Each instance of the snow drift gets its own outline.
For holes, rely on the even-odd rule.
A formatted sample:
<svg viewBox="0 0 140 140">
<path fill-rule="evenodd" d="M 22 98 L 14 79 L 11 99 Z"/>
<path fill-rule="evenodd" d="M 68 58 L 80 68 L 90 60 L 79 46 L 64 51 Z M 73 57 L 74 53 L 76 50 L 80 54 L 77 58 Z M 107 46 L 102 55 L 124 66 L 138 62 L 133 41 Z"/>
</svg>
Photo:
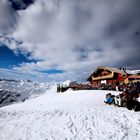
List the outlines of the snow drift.
<svg viewBox="0 0 140 140">
<path fill-rule="evenodd" d="M 41 140 L 134 140 L 132 139 L 139 140 L 140 138 L 140 120 L 139 115 L 140 117 L 140 112 L 129 111 L 125 108 L 112 106 L 104 104 L 105 94 L 111 91 L 98 91 L 94 90 L 86 91 L 87 90 L 79 91 L 69 91 L 62 93 L 56 93 L 56 89 L 54 88 L 50 90 L 34 99 L 26 100 L 25 102 L 11 105 L 4 107 L 0 108 L 0 139 L 3 140 L 36 140 L 34 139 Z M 119 93 L 113 91 L 110 93 L 117 94 Z"/>
</svg>

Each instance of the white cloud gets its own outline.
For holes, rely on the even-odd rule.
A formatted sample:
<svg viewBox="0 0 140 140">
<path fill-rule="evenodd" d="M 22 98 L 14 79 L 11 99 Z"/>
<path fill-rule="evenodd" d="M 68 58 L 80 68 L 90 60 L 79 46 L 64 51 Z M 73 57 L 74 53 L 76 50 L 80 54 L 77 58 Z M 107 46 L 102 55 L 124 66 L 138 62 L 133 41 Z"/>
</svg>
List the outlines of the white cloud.
<svg viewBox="0 0 140 140">
<path fill-rule="evenodd" d="M 0 3 L 0 35 L 7 34 L 13 31 L 14 26 L 15 28 L 16 23 L 16 19 L 17 15 L 15 11 L 11 8 L 10 3 L 6 0 L 1 0 Z"/>
<path fill-rule="evenodd" d="M 135 39 L 134 34 L 140 27 L 140 18 L 138 14 L 139 5 L 139 1 L 125 0 L 106 0 L 108 1 L 100 0 L 37 0 L 25 10 L 18 11 L 18 25 L 15 31 L 10 35 L 24 43 L 22 45 L 18 45 L 15 47 L 31 52 L 31 58 L 36 59 L 43 60 L 36 63 L 25 63 L 20 65 L 20 67 L 15 67 L 14 70 L 19 70 L 23 72 L 27 72 L 37 74 L 39 74 L 34 72 L 50 69 L 61 69 L 65 71 L 64 73 L 52 75 L 47 75 L 42 73 L 42 76 L 46 76 L 50 79 L 83 79 L 83 77 L 87 78 L 88 74 L 90 74 L 96 67 L 100 65 L 117 66 L 124 66 L 132 68 L 139 67 L 138 64 L 137 59 L 139 59 L 139 54 L 136 52 L 139 51 L 139 41 Z M 131 60 L 136 62 L 127 64 Z M 13 49 L 12 44 L 11 47 Z"/>
</svg>

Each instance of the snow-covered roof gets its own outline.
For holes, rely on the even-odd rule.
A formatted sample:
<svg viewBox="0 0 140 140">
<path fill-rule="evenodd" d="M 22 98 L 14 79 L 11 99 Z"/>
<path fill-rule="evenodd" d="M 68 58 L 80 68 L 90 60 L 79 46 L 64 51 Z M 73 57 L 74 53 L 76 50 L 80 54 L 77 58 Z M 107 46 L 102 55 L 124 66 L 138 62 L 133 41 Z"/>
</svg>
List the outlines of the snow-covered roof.
<svg viewBox="0 0 140 140">
<path fill-rule="evenodd" d="M 125 71 L 129 74 L 140 74 L 140 70 L 127 70 Z"/>
<path fill-rule="evenodd" d="M 120 73 L 124 75 L 128 74 L 123 70 L 122 70 L 115 68 L 111 67 L 99 66 L 88 78 L 87 80 L 89 80 L 94 74 L 96 72 L 100 69 L 104 69 L 118 73 Z"/>
<path fill-rule="evenodd" d="M 117 69 L 119 68 L 110 67 L 100 66 L 102 67 L 98 67 L 98 70 L 100 68 L 109 70 L 117 73 L 122 73 L 120 74 L 126 75 L 126 72 L 123 70 Z"/>
<path fill-rule="evenodd" d="M 127 75 L 128 74 L 133 75 L 140 74 L 140 70 L 132 70 L 120 69 L 112 67 L 100 66 L 98 67 L 97 68 L 90 76 L 89 76 L 87 80 L 90 81 L 90 78 L 100 69 L 105 69 L 113 72 L 122 74 L 123 75 Z"/>
</svg>

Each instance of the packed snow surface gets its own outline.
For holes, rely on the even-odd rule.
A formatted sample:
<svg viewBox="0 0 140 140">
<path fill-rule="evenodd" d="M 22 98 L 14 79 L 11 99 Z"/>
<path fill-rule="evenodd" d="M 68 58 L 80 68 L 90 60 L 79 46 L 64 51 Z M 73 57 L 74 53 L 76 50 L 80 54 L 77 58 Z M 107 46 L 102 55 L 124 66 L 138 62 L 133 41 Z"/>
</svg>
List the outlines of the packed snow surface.
<svg viewBox="0 0 140 140">
<path fill-rule="evenodd" d="M 111 91 L 88 90 L 76 91 L 69 91 L 62 93 L 56 93 L 56 89 L 54 88 L 35 98 L 27 100 L 22 103 L 15 103 L 15 104 L 3 107 L 0 110 L 0 140 L 140 140 L 140 112 L 131 111 L 121 107 L 116 107 L 113 105 L 107 105 L 103 102 L 105 98 L 105 94 Z M 118 94 L 118 92 L 112 91 L 113 94 Z"/>
</svg>

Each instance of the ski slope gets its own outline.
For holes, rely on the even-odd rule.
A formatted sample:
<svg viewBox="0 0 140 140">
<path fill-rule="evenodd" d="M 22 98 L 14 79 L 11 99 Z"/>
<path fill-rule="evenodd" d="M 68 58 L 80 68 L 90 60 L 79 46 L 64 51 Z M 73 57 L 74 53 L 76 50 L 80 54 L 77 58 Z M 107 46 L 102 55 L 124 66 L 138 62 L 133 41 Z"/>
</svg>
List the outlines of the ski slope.
<svg viewBox="0 0 140 140">
<path fill-rule="evenodd" d="M 140 140 L 140 112 L 129 111 L 125 108 L 120 107 L 116 107 L 112 105 L 108 105 L 104 104 L 105 94 L 110 91 L 85 90 L 81 91 L 69 91 L 62 93 L 56 93 L 56 89 L 54 88 L 41 95 L 38 97 L 28 100 L 22 103 L 18 103 L 0 108 L 0 140 Z M 112 91 L 113 94 L 119 94 L 116 92 Z"/>
</svg>

